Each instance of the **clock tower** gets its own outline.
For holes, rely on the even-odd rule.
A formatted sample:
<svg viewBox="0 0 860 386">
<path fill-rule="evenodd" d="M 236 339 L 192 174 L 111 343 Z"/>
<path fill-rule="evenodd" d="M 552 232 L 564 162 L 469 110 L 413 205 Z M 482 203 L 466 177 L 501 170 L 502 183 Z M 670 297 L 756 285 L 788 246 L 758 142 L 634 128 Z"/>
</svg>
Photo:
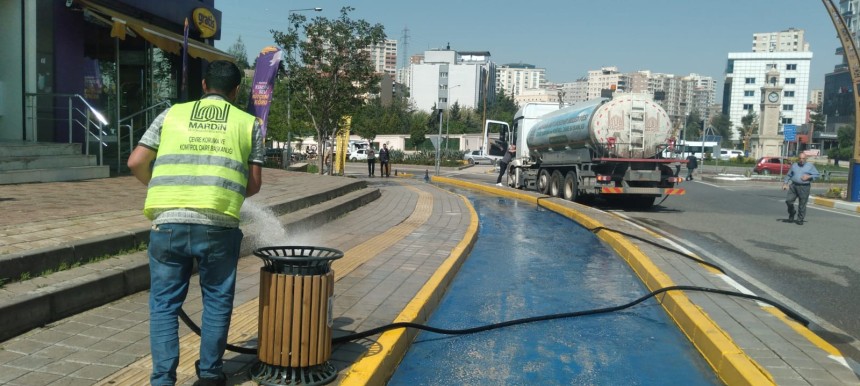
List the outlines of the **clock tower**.
<svg viewBox="0 0 860 386">
<path fill-rule="evenodd" d="M 783 137 L 779 132 L 781 121 L 782 91 L 783 89 L 780 83 L 780 75 L 774 66 L 767 72 L 764 86 L 761 87 L 761 98 L 759 122 L 759 128 L 758 133 L 751 135 L 750 139 L 751 153 L 756 158 L 764 156 L 779 156 L 782 152 Z"/>
</svg>

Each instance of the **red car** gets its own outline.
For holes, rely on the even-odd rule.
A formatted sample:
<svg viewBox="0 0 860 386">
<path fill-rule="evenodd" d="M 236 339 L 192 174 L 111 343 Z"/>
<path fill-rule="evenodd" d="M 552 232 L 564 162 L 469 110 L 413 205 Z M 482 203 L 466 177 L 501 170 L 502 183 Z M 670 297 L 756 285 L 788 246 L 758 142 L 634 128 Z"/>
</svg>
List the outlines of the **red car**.
<svg viewBox="0 0 860 386">
<path fill-rule="evenodd" d="M 781 157 L 762 157 L 757 160 L 754 170 L 755 173 L 767 175 L 772 174 L 780 174 L 784 175 L 787 174 L 791 166 L 791 162 L 789 159 Z"/>
</svg>

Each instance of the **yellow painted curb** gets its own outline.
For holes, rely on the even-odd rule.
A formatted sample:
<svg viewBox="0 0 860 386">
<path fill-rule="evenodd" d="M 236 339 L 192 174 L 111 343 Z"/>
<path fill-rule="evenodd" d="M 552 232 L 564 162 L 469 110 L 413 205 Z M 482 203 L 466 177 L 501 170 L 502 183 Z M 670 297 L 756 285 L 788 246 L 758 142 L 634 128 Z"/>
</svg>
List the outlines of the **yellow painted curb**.
<svg viewBox="0 0 860 386">
<path fill-rule="evenodd" d="M 728 335 L 681 291 L 669 291 L 658 299 L 666 311 L 711 366 L 717 376 L 727 385 L 775 385 L 773 378 L 768 372 L 745 353 Z M 601 231 L 595 235 L 610 245 L 620 256 L 624 258 L 650 291 L 674 285 L 669 276 L 663 272 L 634 244 L 621 235 L 610 231 Z M 556 199 L 536 194 L 442 177 L 433 177 L 433 181 L 537 203 L 575 221 L 588 229 L 592 229 L 602 226 L 600 222 L 562 203 Z"/>
<path fill-rule="evenodd" d="M 398 315 L 394 322 L 411 322 L 420 323 L 425 322 L 438 304 L 447 288 L 472 248 L 477 238 L 478 224 L 478 215 L 466 197 L 461 197 L 470 211 L 470 224 L 463 238 L 416 295 Z M 417 331 L 402 328 L 385 332 L 374 342 L 381 350 L 366 355 L 354 364 L 348 371 L 340 384 L 345 385 L 384 385 L 396 369 L 416 335 Z"/>
<path fill-rule="evenodd" d="M 825 199 L 817 197 L 813 197 L 813 200 L 814 204 L 832 208 L 835 206 L 833 200 Z"/>
</svg>

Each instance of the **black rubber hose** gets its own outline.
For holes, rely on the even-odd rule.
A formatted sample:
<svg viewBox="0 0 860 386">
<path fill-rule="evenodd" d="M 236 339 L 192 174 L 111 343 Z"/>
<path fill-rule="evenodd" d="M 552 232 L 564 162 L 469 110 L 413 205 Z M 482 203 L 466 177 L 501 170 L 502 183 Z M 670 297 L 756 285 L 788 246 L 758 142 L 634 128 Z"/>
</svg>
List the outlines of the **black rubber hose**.
<svg viewBox="0 0 860 386">
<path fill-rule="evenodd" d="M 195 324 L 185 312 L 181 307 L 178 311 L 178 316 L 186 325 L 190 329 L 197 335 L 200 336 L 201 334 L 201 330 L 199 326 Z M 258 352 L 257 348 L 243 347 L 237 346 L 227 343 L 226 348 L 230 351 L 242 354 L 256 355 Z"/>
<path fill-rule="evenodd" d="M 665 292 L 676 290 L 707 292 L 762 301 L 779 309 L 787 315 L 805 326 L 809 323 L 806 319 L 779 303 L 754 295 L 737 292 L 697 286 L 670 286 L 653 291 L 648 294 L 628 303 L 622 305 L 597 309 L 524 318 L 488 325 L 464 329 L 444 329 L 408 322 L 402 322 L 386 325 L 362 332 L 339 337 L 332 339 L 333 344 L 337 344 L 364 338 L 386 331 L 397 328 L 413 328 L 446 335 L 462 335 L 488 331 L 496 329 L 535 322 L 592 315 L 619 311 L 636 305 L 650 298 Z"/>
<path fill-rule="evenodd" d="M 401 328 L 412 328 L 447 335 L 464 335 L 493 330 L 506 327 L 536 322 L 600 314 L 618 311 L 632 307 L 650 298 L 665 292 L 677 290 L 700 292 L 705 292 L 756 300 L 772 305 L 790 317 L 803 325 L 808 327 L 809 321 L 790 309 L 774 301 L 754 295 L 737 292 L 704 287 L 680 285 L 658 289 L 628 303 L 616 306 L 589 310 L 530 317 L 481 326 L 463 329 L 445 329 L 408 322 L 401 322 L 389 324 L 365 331 L 338 337 L 331 340 L 333 344 L 339 344 L 372 336 L 390 330 Z M 188 327 L 196 334 L 200 335 L 200 329 L 180 307 L 179 316 Z M 256 355 L 258 349 L 227 344 L 227 349 L 236 353 Z"/>
</svg>

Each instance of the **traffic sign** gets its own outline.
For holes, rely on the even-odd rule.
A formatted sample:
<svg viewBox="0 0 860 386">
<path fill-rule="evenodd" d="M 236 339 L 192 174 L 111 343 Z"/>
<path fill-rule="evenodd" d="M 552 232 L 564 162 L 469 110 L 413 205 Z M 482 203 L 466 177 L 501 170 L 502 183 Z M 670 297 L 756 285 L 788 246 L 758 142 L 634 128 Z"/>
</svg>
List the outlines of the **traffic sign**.
<svg viewBox="0 0 860 386">
<path fill-rule="evenodd" d="M 793 142 L 797 140 L 796 135 L 796 125 L 792 124 L 787 124 L 783 126 L 783 133 L 785 138 L 784 140 L 788 142 Z"/>
</svg>

